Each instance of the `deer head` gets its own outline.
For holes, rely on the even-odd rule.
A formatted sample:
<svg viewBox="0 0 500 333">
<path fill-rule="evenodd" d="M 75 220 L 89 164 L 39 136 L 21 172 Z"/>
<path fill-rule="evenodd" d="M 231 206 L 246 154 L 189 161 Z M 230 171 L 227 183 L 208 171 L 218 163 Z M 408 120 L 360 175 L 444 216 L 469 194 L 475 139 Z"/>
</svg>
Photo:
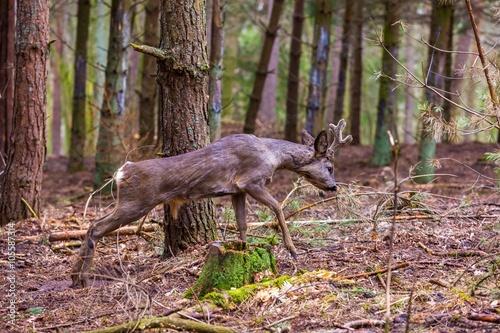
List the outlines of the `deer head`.
<svg viewBox="0 0 500 333">
<path fill-rule="evenodd" d="M 342 138 L 342 133 L 346 125 L 345 119 L 339 121 L 338 125 L 330 124 L 328 134 L 325 130 L 321 131 L 315 139 L 305 130 L 302 131 L 302 143 L 314 149 L 314 152 L 309 156 L 305 157 L 300 163 L 304 165 L 299 167 L 294 170 L 313 185 L 323 190 L 336 191 L 336 185 L 334 177 L 334 157 L 335 153 L 339 148 L 349 144 L 352 140 L 352 135 Z"/>
</svg>

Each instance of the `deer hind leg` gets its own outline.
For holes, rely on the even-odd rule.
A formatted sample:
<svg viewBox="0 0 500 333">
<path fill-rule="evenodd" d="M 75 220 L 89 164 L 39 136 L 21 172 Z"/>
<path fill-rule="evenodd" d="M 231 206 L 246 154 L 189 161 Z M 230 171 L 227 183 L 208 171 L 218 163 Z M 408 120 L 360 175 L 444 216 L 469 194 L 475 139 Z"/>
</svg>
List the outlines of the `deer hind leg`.
<svg viewBox="0 0 500 333">
<path fill-rule="evenodd" d="M 235 212 L 236 222 L 237 222 L 240 235 L 240 239 L 245 242 L 247 241 L 246 230 L 247 232 L 246 215 L 245 209 L 246 199 L 246 193 L 241 193 L 232 195 L 232 202 L 233 208 Z"/>
<path fill-rule="evenodd" d="M 87 232 L 79 254 L 72 269 L 71 276 L 74 288 L 82 287 L 87 288 L 89 281 L 89 275 L 91 263 L 93 259 L 97 243 L 104 235 L 132 222 L 147 214 L 154 206 L 147 210 L 136 207 L 136 209 L 129 205 L 124 205 L 119 203 L 113 212 L 95 221 Z"/>
<path fill-rule="evenodd" d="M 272 197 L 264 187 L 259 185 L 250 185 L 244 189 L 245 191 L 256 200 L 261 203 L 270 208 L 275 214 L 278 220 L 283 235 L 283 239 L 286 247 L 294 259 L 297 259 L 297 252 L 289 233 L 283 213 L 279 203 L 276 199 Z"/>
</svg>

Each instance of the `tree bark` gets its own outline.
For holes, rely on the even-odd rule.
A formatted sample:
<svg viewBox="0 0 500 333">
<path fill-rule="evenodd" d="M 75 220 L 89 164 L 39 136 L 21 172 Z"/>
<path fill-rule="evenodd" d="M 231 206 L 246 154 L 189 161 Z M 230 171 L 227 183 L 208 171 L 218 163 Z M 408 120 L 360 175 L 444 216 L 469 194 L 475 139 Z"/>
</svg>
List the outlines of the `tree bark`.
<svg viewBox="0 0 500 333">
<path fill-rule="evenodd" d="M 139 126 L 139 132 L 141 144 L 146 145 L 151 145 L 155 144 L 155 137 L 157 121 L 155 114 L 158 108 L 157 89 L 157 83 L 155 78 L 157 69 L 156 64 L 156 59 L 148 55 L 143 55 L 140 103 Z M 159 38 L 159 18 L 160 0 L 148 0 L 145 5 L 144 32 L 144 37 L 143 41 L 145 45 L 157 45 Z"/>
<path fill-rule="evenodd" d="M 351 145 L 359 145 L 361 141 L 360 121 L 361 115 L 362 87 L 362 71 L 363 67 L 362 58 L 362 48 L 363 12 L 363 0 L 353 0 L 354 9 L 353 13 L 352 36 L 351 72 L 350 87 L 351 98 L 350 105 L 350 133 L 353 138 Z"/>
<path fill-rule="evenodd" d="M 255 131 L 255 125 L 259 108 L 262 98 L 266 77 L 268 73 L 268 67 L 274 43 L 279 27 L 279 21 L 283 7 L 284 0 L 275 0 L 273 6 L 272 12 L 266 32 L 263 48 L 262 49 L 258 67 L 252 92 L 250 98 L 249 106 L 248 107 L 243 131 L 244 133 L 253 134 Z"/>
<path fill-rule="evenodd" d="M 379 98 L 377 108 L 377 119 L 376 132 L 371 163 L 372 166 L 382 166 L 390 164 L 393 159 L 393 154 L 387 131 L 390 131 L 395 139 L 398 139 L 396 123 L 397 99 L 396 83 L 386 77 L 380 77 Z M 383 42 L 387 50 L 382 50 L 382 72 L 389 77 L 396 77 L 397 71 L 397 64 L 392 57 L 398 57 L 399 50 L 400 28 L 397 23 L 401 18 L 401 0 L 385 0 L 385 14 L 383 36 Z"/>
<path fill-rule="evenodd" d="M 68 172 L 76 172 L 84 170 L 84 157 L 86 138 L 86 109 L 87 47 L 89 34 L 90 16 L 90 0 L 79 0 L 78 5 L 76 42 L 74 66 L 74 81 L 73 100 L 72 119 L 70 143 L 68 167 Z"/>
<path fill-rule="evenodd" d="M 259 106 L 259 110 L 257 116 L 258 121 L 270 128 L 273 128 L 276 118 L 276 96 L 278 77 L 279 53 L 279 35 L 276 35 L 273 44 L 266 75 L 262 96 L 262 100 Z M 268 0 L 267 7 L 268 12 L 267 19 L 269 22 L 272 12 L 272 8 L 275 0 Z"/>
<path fill-rule="evenodd" d="M 207 106 L 209 61 L 206 51 L 206 32 L 204 12 L 205 1 L 196 1 L 196 7 L 192 0 L 183 0 L 175 1 L 161 0 L 161 21 L 160 48 L 170 55 L 165 59 L 158 61 L 158 79 L 161 103 L 160 105 L 163 137 L 163 153 L 167 156 L 173 156 L 196 150 L 205 146 L 209 143 L 208 111 Z M 170 214 L 170 208 L 165 205 L 165 231 L 164 258 L 174 255 L 194 244 L 205 243 L 215 238 L 216 226 L 213 205 L 211 200 L 202 200 L 185 204 L 180 208 L 178 219 L 173 219 Z"/>
<path fill-rule="evenodd" d="M 51 91 L 52 95 L 52 105 L 50 117 L 51 131 L 51 154 L 55 156 L 60 156 L 62 152 L 62 137 L 61 132 L 62 128 L 61 124 L 62 124 L 63 105 L 66 105 L 63 101 L 63 84 L 59 64 L 64 55 L 64 43 L 60 37 L 64 35 L 67 27 L 66 2 L 60 2 L 57 8 L 53 8 L 53 19 L 51 20 L 51 28 L 59 39 L 54 43 L 50 58 L 50 78 L 52 87 Z"/>
<path fill-rule="evenodd" d="M 292 31 L 290 50 L 290 55 L 288 75 L 287 100 L 286 107 L 285 139 L 292 142 L 297 142 L 298 138 L 297 126 L 299 95 L 300 63 L 301 55 L 303 22 L 304 20 L 304 0 L 295 0 Z"/>
<path fill-rule="evenodd" d="M 46 144 L 45 124 L 46 118 L 46 98 L 47 64 L 49 52 L 49 3 L 45 1 L 18 1 L 15 52 L 15 87 L 13 124 L 7 166 L 0 188 L 2 192 L 0 199 L 0 225 L 26 218 L 31 214 L 26 205 L 29 205 L 37 215 L 41 207 L 41 194 L 43 166 L 45 160 Z"/>
<path fill-rule="evenodd" d="M 234 119 L 238 112 L 234 106 L 234 96 L 236 92 L 235 85 L 235 74 L 237 66 L 238 48 L 238 37 L 239 31 L 235 25 L 237 18 L 229 15 L 225 18 L 224 41 L 224 57 L 223 61 L 224 65 L 224 70 L 222 74 L 222 108 L 223 106 L 222 116 Z"/>
<path fill-rule="evenodd" d="M 125 162 L 125 147 L 122 127 L 125 118 L 126 110 L 125 100 L 126 96 L 126 81 L 127 69 L 125 61 L 126 57 L 126 48 L 130 42 L 128 41 L 130 25 L 128 15 L 130 7 L 130 0 L 113 0 L 111 6 L 111 12 L 109 42 L 106 70 L 106 76 L 101 113 L 98 138 L 96 150 L 96 165 L 94 177 L 94 186 L 97 188 L 108 178 L 112 176 L 119 166 Z"/>
<path fill-rule="evenodd" d="M 222 75 L 223 69 L 222 64 L 224 49 L 224 33 L 223 29 L 224 21 L 224 10 L 225 0 L 212 0 L 213 7 L 212 12 L 212 25 L 211 32 L 210 65 L 209 88 L 209 99 L 208 106 L 209 110 L 210 140 L 213 142 L 219 139 L 221 135 L 222 92 Z"/>
<path fill-rule="evenodd" d="M 449 44 L 448 39 L 450 35 L 449 30 L 453 27 L 451 26 L 452 4 L 443 4 L 438 0 L 432 0 L 432 6 L 431 23 L 429 45 L 434 46 L 439 49 L 445 50 Z M 422 125 L 420 134 L 419 155 L 418 159 L 419 163 L 415 169 L 416 183 L 428 183 L 434 179 L 434 173 L 435 169 L 431 159 L 435 159 L 436 146 L 436 142 L 428 128 Z M 444 77 L 446 72 L 445 65 L 450 63 L 446 61 L 446 53 L 440 51 L 432 47 L 429 47 L 428 54 L 428 61 L 429 67 L 427 71 L 427 84 L 443 91 L 445 87 L 445 82 Z M 436 112 L 441 101 L 440 97 L 429 90 L 425 90 L 425 96 L 430 112 Z"/>
<path fill-rule="evenodd" d="M 313 135 L 316 135 L 325 128 L 326 115 L 325 108 L 327 85 L 327 78 L 328 56 L 330 44 L 330 36 L 332 12 L 332 2 L 328 0 L 321 0 L 316 3 L 315 21 L 313 43 L 313 51 L 311 65 L 309 85 L 309 89 L 306 112 L 306 130 Z"/>
<path fill-rule="evenodd" d="M 344 19 L 342 33 L 342 40 L 340 54 L 340 65 L 338 70 L 338 74 L 337 85 L 334 109 L 334 115 L 333 119 L 336 124 L 342 117 L 343 119 L 344 109 L 345 88 L 346 86 L 349 50 L 350 40 L 350 31 L 352 28 L 352 9 L 353 3 L 349 0 L 345 0 L 344 11 Z"/>
<path fill-rule="evenodd" d="M 404 144 L 415 144 L 414 132 L 415 133 L 414 119 L 416 110 L 415 96 L 408 86 L 405 90 L 405 102 L 404 125 Z M 410 71 L 414 72 L 415 69 L 414 58 L 415 47 L 411 43 L 410 41 L 407 41 L 405 47 L 406 66 Z"/>
<path fill-rule="evenodd" d="M 14 48 L 15 26 L 16 17 L 15 8 L 15 0 L 4 0 L 0 2 L 0 45 L 3 45 L 0 49 L 0 156 L 7 156 L 10 136 L 12 129 L 12 124 L 14 104 L 14 75 L 15 71 L 14 64 L 15 55 Z M 5 167 L 0 160 L 0 171 Z"/>
</svg>

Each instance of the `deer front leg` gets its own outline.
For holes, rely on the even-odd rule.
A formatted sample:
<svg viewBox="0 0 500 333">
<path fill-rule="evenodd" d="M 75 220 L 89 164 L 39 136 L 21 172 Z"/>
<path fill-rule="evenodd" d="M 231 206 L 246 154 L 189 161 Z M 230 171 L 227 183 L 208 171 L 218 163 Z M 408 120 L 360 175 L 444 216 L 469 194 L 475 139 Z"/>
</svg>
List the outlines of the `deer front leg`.
<svg viewBox="0 0 500 333">
<path fill-rule="evenodd" d="M 263 186 L 257 185 L 252 185 L 247 186 L 244 190 L 257 201 L 270 208 L 275 214 L 278 220 L 281 229 L 283 234 L 283 239 L 286 247 L 294 259 L 297 259 L 297 252 L 289 233 L 284 216 L 281 208 L 277 200 L 271 196 L 267 190 Z"/>
<path fill-rule="evenodd" d="M 232 195 L 232 203 L 240 235 L 241 240 L 246 242 L 247 240 L 246 233 L 247 229 L 245 208 L 246 202 L 246 193 L 240 193 Z"/>
</svg>

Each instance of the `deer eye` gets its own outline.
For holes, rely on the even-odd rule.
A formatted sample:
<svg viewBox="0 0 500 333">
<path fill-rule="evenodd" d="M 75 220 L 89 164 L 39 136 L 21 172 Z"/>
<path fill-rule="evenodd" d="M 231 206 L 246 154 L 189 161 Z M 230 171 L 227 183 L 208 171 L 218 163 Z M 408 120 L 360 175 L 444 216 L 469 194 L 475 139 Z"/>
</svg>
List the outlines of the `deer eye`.
<svg viewBox="0 0 500 333">
<path fill-rule="evenodd" d="M 329 166 L 328 165 L 327 170 L 331 175 L 333 172 L 333 167 Z"/>
</svg>

